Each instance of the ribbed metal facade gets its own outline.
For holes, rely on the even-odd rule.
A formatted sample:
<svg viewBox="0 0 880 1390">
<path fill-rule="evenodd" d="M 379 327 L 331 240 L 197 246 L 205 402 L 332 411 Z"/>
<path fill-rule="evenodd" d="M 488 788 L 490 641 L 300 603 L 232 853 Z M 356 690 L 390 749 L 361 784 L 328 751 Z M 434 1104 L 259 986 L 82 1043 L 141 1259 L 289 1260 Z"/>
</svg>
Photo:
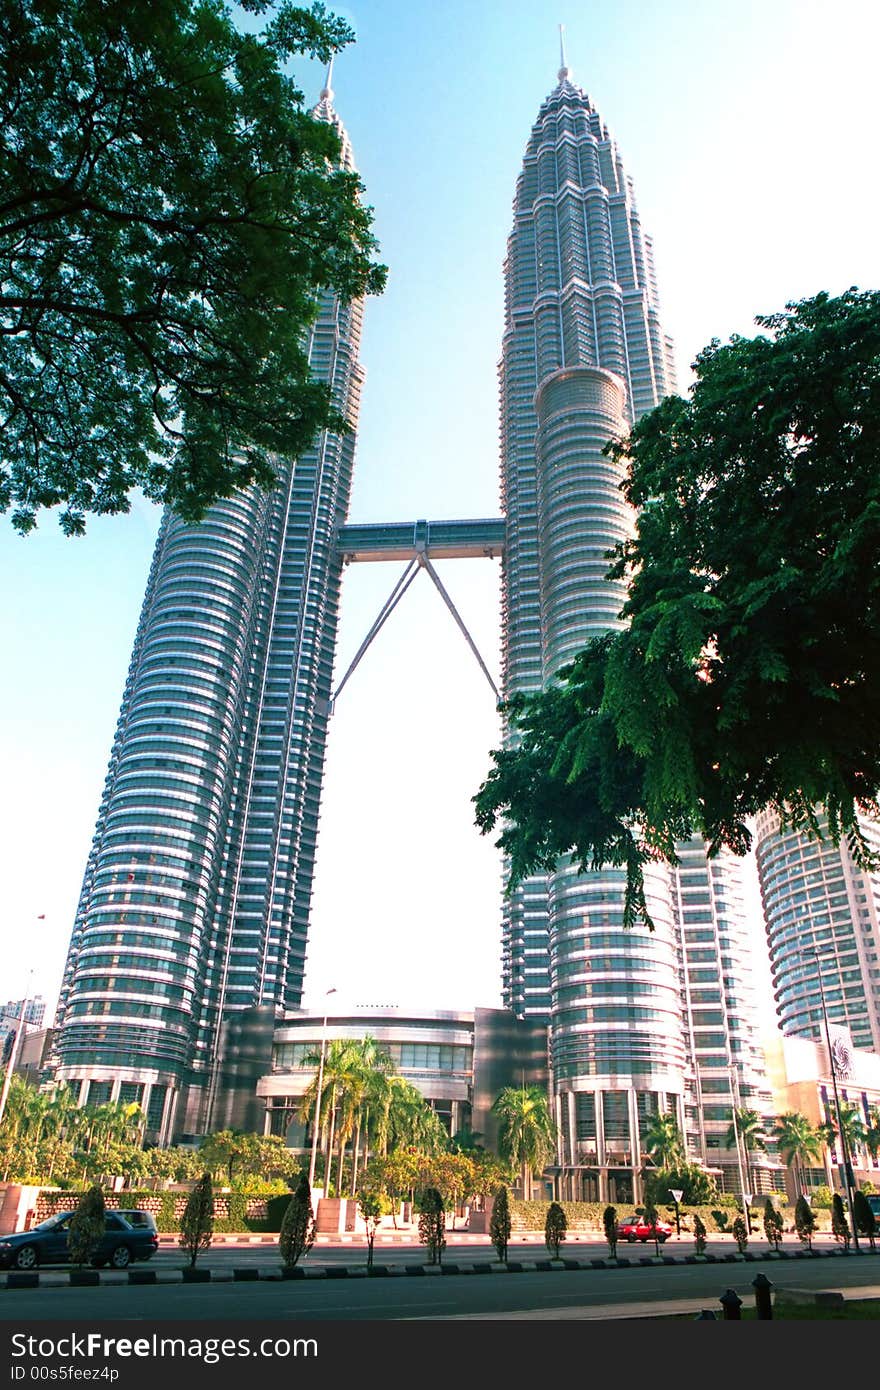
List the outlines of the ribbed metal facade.
<svg viewBox="0 0 880 1390">
<path fill-rule="evenodd" d="M 619 627 L 625 588 L 606 579 L 609 549 L 632 533 L 633 517 L 619 490 L 623 471 L 601 452 L 609 439 L 622 437 L 640 415 L 676 389 L 671 345 L 661 329 L 651 243 L 642 231 L 631 182 L 605 123 L 563 66 L 557 87 L 542 105 L 528 143 L 514 201 L 514 221 L 505 264 L 505 326 L 500 374 L 502 503 L 508 525 L 503 574 L 503 671 L 505 694 L 539 690 L 592 638 Z M 555 872 L 526 880 L 503 909 L 503 1001 L 519 1016 L 549 1021 L 554 1091 L 565 1195 L 632 1200 L 644 1158 L 643 1136 L 653 1114 L 670 1109 L 690 1136 L 692 1154 L 705 1159 L 705 1131 L 696 1115 L 699 1073 L 688 1012 L 683 926 L 672 874 L 661 866 L 646 873 L 646 891 L 655 931 L 623 929 L 623 872 L 579 873 L 564 861 Z M 725 1066 L 731 1059 L 732 1034 L 725 1024 Z M 700 845 L 703 874 L 711 873 Z"/>
<path fill-rule="evenodd" d="M 334 536 L 347 517 L 355 442 L 355 434 L 323 436 L 300 459 L 278 461 L 278 484 L 269 495 L 254 489 L 214 506 L 198 526 L 165 514 L 158 537 L 59 1000 L 57 1053 L 61 1077 L 80 1084 L 81 1099 L 123 1095 L 146 1106 L 152 1136 L 200 1132 L 208 1120 L 216 1081 L 221 1021 L 252 1005 L 297 1008 L 301 997 L 342 567 Z M 313 374 L 331 383 L 336 404 L 356 426 L 363 375 L 357 359 L 363 304 L 342 304 L 327 292 L 309 336 Z M 326 90 L 314 114 L 338 126 L 346 168 L 353 168 L 350 145 Z"/>
<path fill-rule="evenodd" d="M 845 841 L 836 848 L 827 837 L 827 823 L 822 816 L 818 822 L 826 837 L 821 843 L 791 830 L 781 830 L 776 815 L 765 811 L 757 819 L 756 854 L 778 1016 L 783 1033 L 824 1042 L 820 974 L 830 1023 L 849 1029 L 855 1047 L 880 1053 L 880 875 L 859 870 Z M 874 822 L 864 820 L 862 829 L 875 850 L 880 850 L 880 831 Z"/>
</svg>

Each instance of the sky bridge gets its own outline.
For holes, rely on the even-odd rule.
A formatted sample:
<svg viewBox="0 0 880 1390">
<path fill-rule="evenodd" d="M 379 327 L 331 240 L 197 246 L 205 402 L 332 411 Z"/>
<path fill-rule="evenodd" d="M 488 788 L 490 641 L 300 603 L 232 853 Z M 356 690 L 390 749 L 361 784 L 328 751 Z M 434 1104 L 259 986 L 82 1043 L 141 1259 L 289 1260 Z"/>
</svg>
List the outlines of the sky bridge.
<svg viewBox="0 0 880 1390">
<path fill-rule="evenodd" d="M 505 518 L 431 521 L 422 519 L 411 522 L 344 525 L 338 530 L 336 544 L 345 562 L 393 560 L 410 560 L 422 553 L 428 553 L 432 559 L 471 558 L 497 558 L 504 550 Z"/>
</svg>

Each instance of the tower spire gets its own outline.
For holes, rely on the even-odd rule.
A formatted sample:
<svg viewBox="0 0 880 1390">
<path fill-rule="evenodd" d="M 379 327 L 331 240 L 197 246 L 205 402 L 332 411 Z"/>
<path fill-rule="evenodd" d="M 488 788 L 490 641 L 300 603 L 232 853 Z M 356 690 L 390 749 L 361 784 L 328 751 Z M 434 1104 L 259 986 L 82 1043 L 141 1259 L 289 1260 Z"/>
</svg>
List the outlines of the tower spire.
<svg viewBox="0 0 880 1390">
<path fill-rule="evenodd" d="M 558 74 L 558 79 L 560 83 L 569 77 L 569 69 L 567 65 L 567 61 L 565 47 L 565 26 L 561 23 L 559 27 L 560 51 L 560 66 Z"/>
<path fill-rule="evenodd" d="M 335 55 L 331 55 L 330 61 L 328 65 L 324 86 L 320 93 L 320 101 L 326 100 L 332 104 L 334 96 L 334 92 L 331 85 L 334 61 Z"/>
</svg>

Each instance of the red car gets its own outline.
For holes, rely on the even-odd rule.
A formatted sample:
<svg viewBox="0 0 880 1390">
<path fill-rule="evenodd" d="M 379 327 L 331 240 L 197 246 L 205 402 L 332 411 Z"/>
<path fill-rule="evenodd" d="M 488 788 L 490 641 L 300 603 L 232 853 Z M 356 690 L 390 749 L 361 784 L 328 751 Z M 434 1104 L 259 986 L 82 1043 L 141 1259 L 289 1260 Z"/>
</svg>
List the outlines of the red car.
<svg viewBox="0 0 880 1390">
<path fill-rule="evenodd" d="M 623 1220 L 618 1227 L 618 1240 L 625 1240 L 631 1243 L 638 1241 L 643 1243 L 654 1239 L 654 1228 L 646 1221 L 645 1216 L 634 1215 Z M 664 1221 L 658 1219 L 656 1223 L 656 1238 L 662 1245 L 673 1232 L 674 1228 Z"/>
</svg>

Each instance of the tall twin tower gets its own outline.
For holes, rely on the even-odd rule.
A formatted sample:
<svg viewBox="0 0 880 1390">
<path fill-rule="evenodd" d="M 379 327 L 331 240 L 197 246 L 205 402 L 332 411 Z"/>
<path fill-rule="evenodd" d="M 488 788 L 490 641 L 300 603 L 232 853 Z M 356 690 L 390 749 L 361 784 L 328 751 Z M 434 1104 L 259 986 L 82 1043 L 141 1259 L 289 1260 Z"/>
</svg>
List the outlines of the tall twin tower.
<svg viewBox="0 0 880 1390">
<path fill-rule="evenodd" d="M 156 1134 L 193 1134 L 210 1124 L 219 1070 L 221 1027 L 250 1005 L 296 1007 L 301 996 L 342 570 L 354 434 L 321 437 L 309 454 L 281 463 L 277 487 L 217 504 L 196 527 L 168 515 L 162 521 L 64 977 L 58 1016 L 59 1075 L 79 1086 L 81 1099 L 139 1099 Z M 676 387 L 671 348 L 660 321 L 652 255 L 616 145 L 598 113 L 564 66 L 533 127 L 517 184 L 505 272 L 505 317 L 500 381 L 503 526 L 503 574 L 503 694 L 540 689 L 592 637 L 619 625 L 624 590 L 606 579 L 607 553 L 633 526 L 616 467 L 601 450 Z M 621 873 L 580 874 L 567 864 L 523 884 L 503 911 L 503 1001 L 517 1016 L 549 1023 L 554 1101 L 569 1170 L 638 1162 L 645 1127 L 659 1110 L 675 1113 L 694 1155 L 721 1161 L 731 1102 L 755 1105 L 766 1092 L 748 983 L 748 948 L 735 863 L 682 845 L 678 870 L 656 869 L 647 887 L 656 931 L 623 930 Z M 362 307 L 325 296 L 311 335 L 311 369 L 332 385 L 337 404 L 355 425 L 362 377 L 358 354 Z M 348 165 L 350 147 L 326 87 L 314 114 L 337 125 Z M 411 542 L 427 562 L 432 528 Z M 477 522 L 446 525 L 473 536 Z"/>
</svg>

